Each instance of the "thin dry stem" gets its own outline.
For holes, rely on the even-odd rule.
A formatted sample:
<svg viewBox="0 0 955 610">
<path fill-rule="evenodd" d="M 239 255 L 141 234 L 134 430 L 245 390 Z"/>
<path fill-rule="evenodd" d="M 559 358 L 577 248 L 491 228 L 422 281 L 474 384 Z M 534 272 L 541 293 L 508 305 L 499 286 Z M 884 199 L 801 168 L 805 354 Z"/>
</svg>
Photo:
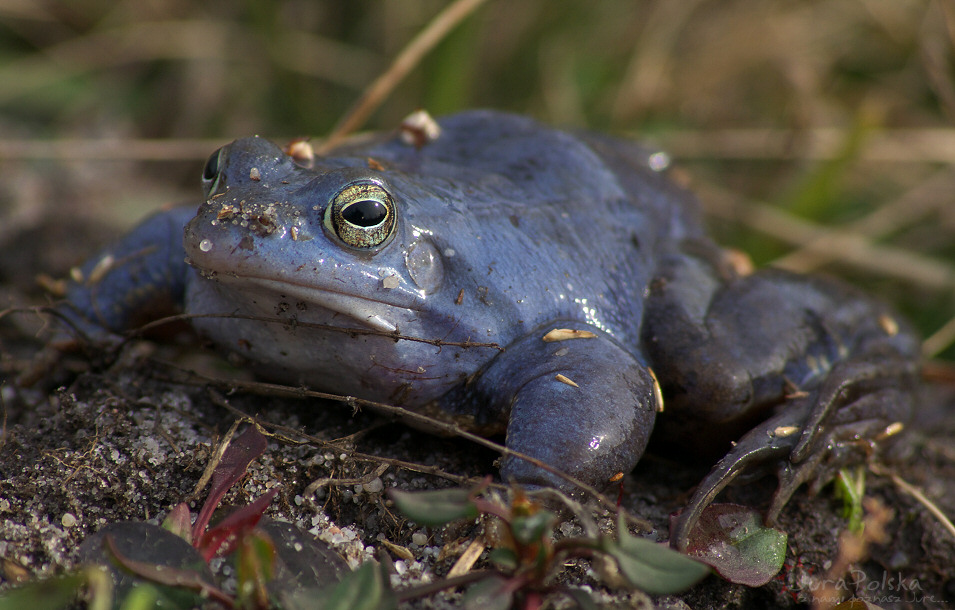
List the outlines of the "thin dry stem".
<svg viewBox="0 0 955 610">
<path fill-rule="evenodd" d="M 865 237 L 848 231 L 832 230 L 767 205 L 744 202 L 734 194 L 708 184 L 703 198 L 705 210 L 712 215 L 738 222 L 785 242 L 810 248 L 825 238 L 826 250 L 822 250 L 823 254 L 855 268 L 882 276 L 892 277 L 936 291 L 951 291 L 955 285 L 955 268 L 948 264 L 888 245 L 875 245 Z"/>
<path fill-rule="evenodd" d="M 914 498 L 921 504 L 936 518 L 946 531 L 955 539 L 955 525 L 934 502 L 930 499 L 917 487 L 909 483 L 900 477 L 897 473 L 883 469 L 873 465 L 873 471 L 879 474 L 884 475 L 889 477 L 897 487 Z"/>
<path fill-rule="evenodd" d="M 214 453 L 212 457 L 209 461 L 203 473 L 192 492 L 185 498 L 184 502 L 189 502 L 196 499 L 211 479 L 224 454 L 231 442 L 238 427 L 243 421 L 243 419 L 236 419 L 229 429 L 217 445 Z"/>
<path fill-rule="evenodd" d="M 845 130 L 836 128 L 814 128 L 798 134 L 789 129 L 725 129 L 672 131 L 660 134 L 655 141 L 676 158 L 687 160 L 755 160 L 774 161 L 798 158 L 812 161 L 831 160 L 838 156 L 845 137 Z M 191 159 L 204 159 L 225 141 L 217 139 L 106 139 L 64 138 L 55 140 L 43 139 L 9 139 L 0 141 L 0 159 L 68 159 L 90 161 L 137 160 L 152 161 L 179 161 Z M 955 163 L 955 129 L 944 128 L 886 130 L 870 135 L 859 155 L 859 162 L 916 163 Z M 331 136 L 318 149 L 323 152 L 340 143 L 349 132 L 335 134 L 336 141 L 331 143 Z"/>
<path fill-rule="evenodd" d="M 923 341 L 922 348 L 922 356 L 927 359 L 935 357 L 955 342 L 955 318 L 952 318 L 930 336 Z"/>
<path fill-rule="evenodd" d="M 145 139 L 97 139 L 65 138 L 52 140 L 42 139 L 0 140 L 0 160 L 29 159 L 52 159 L 94 161 L 140 160 L 145 161 L 180 161 L 194 159 L 201 160 L 207 158 L 210 153 L 227 142 L 222 140 L 212 139 L 185 139 L 167 140 Z"/>
<path fill-rule="evenodd" d="M 526 461 L 576 486 L 610 511 L 616 513 L 620 510 L 616 503 L 593 487 L 534 457 L 515 451 L 488 439 L 462 429 L 458 426 L 396 406 L 362 399 L 278 384 L 218 379 L 180 368 L 168 363 L 154 361 L 157 366 L 162 366 L 186 375 L 196 381 L 233 390 L 243 390 L 258 394 L 299 398 L 316 398 L 341 402 L 356 410 L 362 407 L 368 407 L 378 412 L 446 434 L 459 437 L 488 448 L 501 454 Z M 398 461 L 359 453 L 335 446 L 339 450 L 349 453 L 353 458 L 392 464 Z M 227 404 L 230 410 L 264 427 L 277 428 L 272 424 L 263 422 Z M 291 430 L 294 435 L 328 445 L 327 442 L 297 430 Z M 635 522 L 634 518 L 627 516 L 628 520 Z M 458 477 L 462 480 L 470 480 L 466 477 Z M 641 525 L 649 526 L 645 521 Z"/>
<path fill-rule="evenodd" d="M 772 128 L 691 130 L 674 131 L 659 135 L 659 141 L 663 148 L 679 159 L 773 160 L 780 159 L 830 160 L 838 158 L 844 149 L 846 128 L 818 127 L 799 131 Z M 946 128 L 880 130 L 867 136 L 864 147 L 859 151 L 858 162 L 915 163 L 955 163 L 955 129 Z"/>
<path fill-rule="evenodd" d="M 799 272 L 808 272 L 832 260 L 839 247 L 838 241 L 842 238 L 841 232 L 849 232 L 874 240 L 895 231 L 905 226 L 914 224 L 943 205 L 950 203 L 951 194 L 955 191 L 955 173 L 948 167 L 937 172 L 897 198 L 862 218 L 833 231 L 794 251 L 773 261 L 773 265 Z"/>
<path fill-rule="evenodd" d="M 284 326 L 307 328 L 340 333 L 352 336 L 378 336 L 394 340 L 396 342 L 401 340 L 429 344 L 437 347 L 486 348 L 504 352 L 503 347 L 496 343 L 467 341 L 456 342 L 405 335 L 397 331 L 385 331 L 363 328 L 350 328 L 332 325 L 288 319 L 230 313 L 180 314 L 165 317 L 143 325 L 125 334 L 128 341 L 154 328 L 178 321 L 186 321 L 199 318 L 222 318 L 260 322 L 270 324 L 280 324 Z"/>
<path fill-rule="evenodd" d="M 346 136 L 362 126 L 367 119 L 380 105 L 390 93 L 422 59 L 432 49 L 457 25 L 486 0 L 457 0 L 442 11 L 421 31 L 415 36 L 395 59 L 389 68 L 370 85 L 352 107 L 342 118 L 315 153 L 320 154 L 326 152 L 341 142 Z"/>
</svg>

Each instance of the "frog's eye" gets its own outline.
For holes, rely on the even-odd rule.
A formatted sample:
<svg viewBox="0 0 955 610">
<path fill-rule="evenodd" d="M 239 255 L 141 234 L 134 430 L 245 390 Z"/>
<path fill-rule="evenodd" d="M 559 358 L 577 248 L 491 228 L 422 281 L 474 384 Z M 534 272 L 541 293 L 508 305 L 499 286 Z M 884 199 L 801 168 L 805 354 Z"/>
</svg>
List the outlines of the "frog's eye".
<svg viewBox="0 0 955 610">
<path fill-rule="evenodd" d="M 368 182 L 362 182 L 349 185 L 340 191 L 326 208 L 324 220 L 326 228 L 334 233 L 341 241 L 350 246 L 358 248 L 371 248 L 383 244 L 393 232 L 395 225 L 395 204 L 388 192 L 379 184 Z"/>
<path fill-rule="evenodd" d="M 207 161 L 203 170 L 202 177 L 202 183 L 205 195 L 209 197 L 216 193 L 221 184 L 221 176 L 220 169 L 225 157 L 227 147 L 223 147 L 212 154 Z"/>
</svg>

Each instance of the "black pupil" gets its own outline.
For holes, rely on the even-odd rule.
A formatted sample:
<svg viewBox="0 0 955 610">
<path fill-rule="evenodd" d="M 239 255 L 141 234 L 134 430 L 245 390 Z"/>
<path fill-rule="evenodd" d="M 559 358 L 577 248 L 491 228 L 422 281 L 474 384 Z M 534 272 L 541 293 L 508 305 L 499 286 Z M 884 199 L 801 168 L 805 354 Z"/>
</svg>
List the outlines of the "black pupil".
<svg viewBox="0 0 955 610">
<path fill-rule="evenodd" d="M 348 222 L 359 227 L 373 227 L 382 223 L 385 219 L 387 215 L 387 208 L 381 202 L 373 200 L 361 200 L 352 203 L 343 209 L 341 213 L 343 218 Z"/>
<path fill-rule="evenodd" d="M 219 158 L 220 154 L 218 150 L 209 157 L 203 171 L 203 180 L 210 181 L 217 177 L 218 171 Z"/>
</svg>

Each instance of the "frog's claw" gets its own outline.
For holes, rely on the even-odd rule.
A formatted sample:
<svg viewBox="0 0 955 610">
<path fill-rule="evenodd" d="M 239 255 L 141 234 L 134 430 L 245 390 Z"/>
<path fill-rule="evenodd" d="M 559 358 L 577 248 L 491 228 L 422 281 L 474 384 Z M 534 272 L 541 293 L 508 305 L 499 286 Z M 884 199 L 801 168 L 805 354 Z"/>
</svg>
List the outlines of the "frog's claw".
<svg viewBox="0 0 955 610">
<path fill-rule="evenodd" d="M 847 464 L 859 461 L 859 453 L 869 454 L 877 440 L 899 429 L 892 425 L 907 420 L 912 401 L 907 382 L 914 376 L 915 365 L 892 361 L 889 376 L 884 363 L 848 363 L 833 370 L 833 374 L 817 391 L 792 401 L 780 412 L 744 435 L 700 483 L 687 506 L 678 517 L 669 539 L 672 547 L 685 551 L 690 533 L 704 511 L 724 488 L 741 474 L 757 473 L 767 468 L 775 469 L 779 484 L 766 515 L 767 523 L 772 524 L 797 488 L 810 481 L 812 494 L 816 492 Z"/>
</svg>

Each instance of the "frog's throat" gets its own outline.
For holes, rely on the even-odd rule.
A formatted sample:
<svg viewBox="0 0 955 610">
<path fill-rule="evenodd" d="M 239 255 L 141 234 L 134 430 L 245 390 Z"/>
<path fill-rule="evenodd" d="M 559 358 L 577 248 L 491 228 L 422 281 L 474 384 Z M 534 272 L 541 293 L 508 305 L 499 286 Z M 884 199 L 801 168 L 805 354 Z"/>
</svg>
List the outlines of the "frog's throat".
<svg viewBox="0 0 955 610">
<path fill-rule="evenodd" d="M 283 281 L 247 276 L 236 276 L 220 274 L 218 279 L 227 283 L 234 283 L 240 286 L 254 285 L 270 294 L 278 294 L 341 314 L 367 327 L 384 332 L 392 333 L 397 331 L 397 325 L 394 320 L 394 315 L 399 308 L 384 302 L 366 298 Z"/>
</svg>

